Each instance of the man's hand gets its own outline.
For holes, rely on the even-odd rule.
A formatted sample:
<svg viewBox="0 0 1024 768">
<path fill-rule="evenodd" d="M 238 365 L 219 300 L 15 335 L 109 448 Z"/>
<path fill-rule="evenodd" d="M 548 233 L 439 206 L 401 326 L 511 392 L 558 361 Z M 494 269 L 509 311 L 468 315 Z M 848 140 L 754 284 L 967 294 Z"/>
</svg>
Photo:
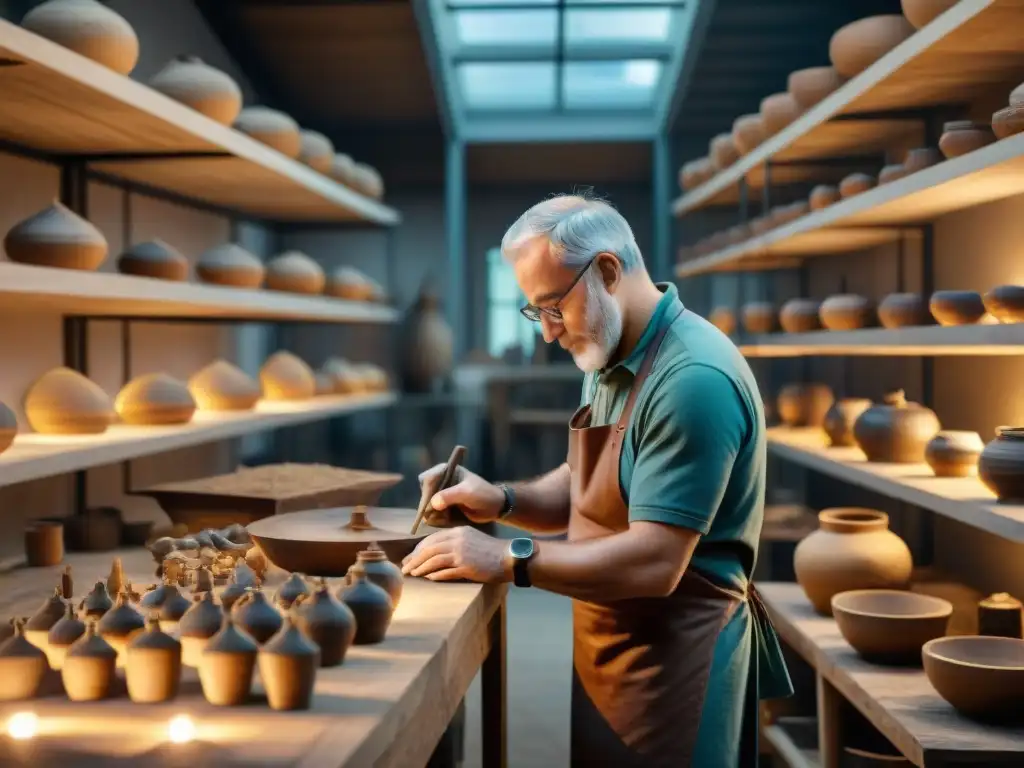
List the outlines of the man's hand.
<svg viewBox="0 0 1024 768">
<path fill-rule="evenodd" d="M 478 523 L 490 522 L 497 519 L 505 504 L 504 494 L 501 489 L 493 485 L 474 473 L 460 466 L 456 468 L 453 485 L 447 489 L 434 494 L 430 503 L 434 510 L 440 512 L 452 506 L 459 506 L 469 520 Z M 443 462 L 422 473 L 419 477 L 421 487 L 426 488 L 430 482 L 436 487 L 445 466 Z"/>
<path fill-rule="evenodd" d="M 448 581 L 462 579 L 483 583 L 496 583 L 512 581 L 511 565 L 506 556 L 508 542 L 491 537 L 469 526 L 460 526 L 447 530 L 439 531 L 424 538 L 402 562 L 402 571 L 405 575 L 422 576 L 433 581 Z"/>
</svg>

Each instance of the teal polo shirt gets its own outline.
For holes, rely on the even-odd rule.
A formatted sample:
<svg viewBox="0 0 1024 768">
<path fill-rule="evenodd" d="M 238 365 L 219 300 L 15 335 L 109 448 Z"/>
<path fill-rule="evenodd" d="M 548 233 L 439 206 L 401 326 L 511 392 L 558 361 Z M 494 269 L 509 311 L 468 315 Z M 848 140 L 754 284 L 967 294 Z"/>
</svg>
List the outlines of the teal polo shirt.
<svg viewBox="0 0 1024 768">
<path fill-rule="evenodd" d="M 591 404 L 593 426 L 615 423 L 621 413 L 648 346 L 662 326 L 670 324 L 654 366 L 638 395 L 620 458 L 620 487 L 629 508 L 629 519 L 675 525 L 698 531 L 702 535 L 690 564 L 724 583 L 743 590 L 754 569 L 763 517 L 766 465 L 766 441 L 763 405 L 753 373 L 735 345 L 707 321 L 690 311 L 677 315 L 682 306 L 674 284 L 658 284 L 664 294 L 637 345 L 626 359 L 608 368 L 587 374 L 580 405 Z"/>
</svg>

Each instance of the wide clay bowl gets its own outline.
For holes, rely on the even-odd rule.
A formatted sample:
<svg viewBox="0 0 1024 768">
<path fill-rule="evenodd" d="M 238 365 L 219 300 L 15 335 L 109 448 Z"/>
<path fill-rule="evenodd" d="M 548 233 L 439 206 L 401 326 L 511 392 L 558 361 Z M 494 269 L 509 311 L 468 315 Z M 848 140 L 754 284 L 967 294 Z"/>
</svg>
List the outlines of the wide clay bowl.
<svg viewBox="0 0 1024 768">
<path fill-rule="evenodd" d="M 786 333 L 802 333 L 820 329 L 819 312 L 820 304 L 817 300 L 802 298 L 797 298 L 788 301 L 783 305 L 779 316 L 780 324 Z"/>
<path fill-rule="evenodd" d="M 964 715 L 981 720 L 1007 720 L 1018 721 L 1024 717 L 1024 639 L 978 636 L 941 637 L 926 643 L 922 649 L 923 666 L 928 680 L 943 699 Z"/>
<path fill-rule="evenodd" d="M 862 657 L 877 663 L 908 664 L 920 664 L 922 646 L 929 641 L 945 635 L 953 607 L 949 600 L 909 591 L 882 589 L 842 591 L 831 598 L 832 613 L 844 638 Z"/>
<path fill-rule="evenodd" d="M 820 308 L 820 319 L 822 324 L 826 329 L 836 331 L 847 331 L 860 329 L 874 324 L 875 312 L 873 302 L 866 298 L 855 294 L 840 294 L 828 298 L 823 301 Z"/>
<path fill-rule="evenodd" d="M 964 155 L 995 142 L 995 136 L 989 124 L 974 123 L 970 121 L 954 121 L 946 123 L 938 143 L 939 149 L 946 158 L 950 159 Z"/>
<path fill-rule="evenodd" d="M 1010 324 L 1024 322 L 1024 286 L 1004 285 L 992 289 L 985 294 L 983 298 L 984 308 L 1001 323 Z"/>
<path fill-rule="evenodd" d="M 877 309 L 878 317 L 882 326 L 889 329 L 930 324 L 931 319 L 926 301 L 919 294 L 911 293 L 895 293 L 887 296 L 880 302 Z"/>
<path fill-rule="evenodd" d="M 986 309 L 980 294 L 974 291 L 948 290 L 934 292 L 929 301 L 929 310 L 941 326 L 955 326 L 975 324 L 981 321 L 986 315 Z"/>
</svg>

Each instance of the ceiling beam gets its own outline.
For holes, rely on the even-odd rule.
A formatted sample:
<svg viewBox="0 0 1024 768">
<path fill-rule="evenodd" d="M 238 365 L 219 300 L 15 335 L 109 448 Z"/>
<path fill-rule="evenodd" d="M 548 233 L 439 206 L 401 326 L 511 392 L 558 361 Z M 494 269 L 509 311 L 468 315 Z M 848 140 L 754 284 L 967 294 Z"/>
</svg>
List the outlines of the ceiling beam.
<svg viewBox="0 0 1024 768">
<path fill-rule="evenodd" d="M 672 71 L 666 73 L 667 90 L 666 97 L 662 99 L 657 116 L 657 124 L 660 132 L 671 132 L 682 104 L 685 99 L 704 45 L 707 32 L 713 18 L 717 0 L 700 0 L 693 12 L 690 28 Z"/>
<path fill-rule="evenodd" d="M 497 112 L 485 115 L 477 112 L 465 121 L 462 137 L 467 144 L 483 144 L 585 142 L 592 143 L 652 141 L 656 133 L 656 126 L 650 114 L 642 113 L 635 116 L 627 116 L 619 112 L 564 113 L 560 114 L 550 113 Z"/>
<path fill-rule="evenodd" d="M 469 62 L 534 62 L 553 61 L 558 58 L 558 43 L 551 45 L 463 45 L 456 48 L 450 57 L 454 65 Z M 566 44 L 564 50 L 564 60 L 568 62 L 579 61 L 666 60 L 671 57 L 671 48 L 664 44 L 608 43 L 582 45 L 578 44 Z"/>
<path fill-rule="evenodd" d="M 441 39 L 444 32 L 442 26 L 445 20 L 445 12 L 442 5 L 442 0 L 410 0 L 419 31 L 422 45 L 435 96 L 442 129 L 447 137 L 454 139 L 459 136 L 460 127 L 457 89 L 454 73 L 450 62 L 441 49 Z"/>
</svg>

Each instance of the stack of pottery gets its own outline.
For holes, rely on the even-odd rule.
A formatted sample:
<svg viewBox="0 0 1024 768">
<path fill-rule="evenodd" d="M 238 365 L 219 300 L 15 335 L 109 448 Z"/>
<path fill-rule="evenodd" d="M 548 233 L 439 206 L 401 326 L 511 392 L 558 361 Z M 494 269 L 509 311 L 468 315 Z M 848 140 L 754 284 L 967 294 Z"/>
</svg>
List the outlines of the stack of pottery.
<svg viewBox="0 0 1024 768">
<path fill-rule="evenodd" d="M 997 437 L 986 445 L 980 456 L 978 464 L 978 475 L 987 488 L 995 494 L 1000 501 L 1020 503 L 1024 501 L 1024 428 L 1000 427 L 997 431 Z"/>
<path fill-rule="evenodd" d="M 133 245 L 123 252 L 117 262 L 117 269 L 124 274 L 174 281 L 184 281 L 188 279 L 189 271 L 189 262 L 183 254 L 161 240 L 157 239 Z"/>
<path fill-rule="evenodd" d="M 777 408 L 780 419 L 788 427 L 821 427 L 834 399 L 832 391 L 827 385 L 820 383 L 795 383 L 784 386 L 777 397 Z"/>
<path fill-rule="evenodd" d="M 262 285 L 265 275 L 265 269 L 257 257 L 237 244 L 227 243 L 206 251 L 200 258 L 196 265 L 196 272 L 200 279 L 205 282 L 229 287 L 255 289 Z"/>
<path fill-rule="evenodd" d="M 169 62 L 149 80 L 150 87 L 212 119 L 225 125 L 231 125 L 239 115 L 242 105 L 242 94 L 238 85 L 229 75 L 203 62 L 199 57 L 191 55 L 180 55 Z"/>
<path fill-rule="evenodd" d="M 297 158 L 300 151 L 300 136 L 298 124 L 285 113 L 262 106 L 251 106 L 242 109 L 234 123 L 234 127 L 241 132 L 291 158 Z"/>
<path fill-rule="evenodd" d="M 829 53 L 832 63 L 839 74 L 850 79 L 857 75 L 912 35 L 915 30 L 903 15 L 892 14 L 868 17 L 855 21 L 843 27 L 834 34 L 830 42 Z"/>
<path fill-rule="evenodd" d="M 177 379 L 161 372 L 137 377 L 128 383 L 119 393 L 114 402 L 115 410 L 124 423 L 135 425 L 167 425 L 188 423 L 192 418 L 196 409 L 196 403 L 187 386 Z"/>
<path fill-rule="evenodd" d="M 1013 90 L 1009 97 L 1009 106 L 995 112 L 992 117 L 991 124 L 992 130 L 997 138 L 1003 139 L 1024 131 L 1024 83 Z"/>
<path fill-rule="evenodd" d="M 28 422 L 36 432 L 47 434 L 99 434 L 105 432 L 116 416 L 109 396 L 96 384 L 77 372 L 64 367 L 51 370 L 38 379 L 29 390 L 25 399 L 25 412 Z"/>
<path fill-rule="evenodd" d="M 313 371 L 303 360 L 286 351 L 279 351 L 267 359 L 260 371 L 260 381 L 264 399 L 272 401 L 283 401 L 302 400 L 314 397 L 316 390 L 316 383 Z"/>
<path fill-rule="evenodd" d="M 131 25 L 121 16 L 96 0 L 49 0 L 38 5 L 27 13 L 21 23 L 24 28 L 97 62 L 122 75 L 129 75 L 133 70 L 139 58 L 139 40 Z"/>
<path fill-rule="evenodd" d="M 906 463 L 924 463 L 926 446 L 941 428 L 940 422 L 932 410 L 919 404 L 907 401 L 903 390 L 898 390 L 885 396 L 883 403 L 874 405 L 863 412 L 854 424 L 854 438 L 869 462 Z"/>
<path fill-rule="evenodd" d="M 199 409 L 205 411 L 226 411 L 249 410 L 255 406 L 261 395 L 260 385 L 236 366 L 223 360 L 217 360 L 200 370 L 189 379 L 188 388 Z"/>
<path fill-rule="evenodd" d="M 7 234 L 4 241 L 4 250 L 11 261 L 37 266 L 92 271 L 96 270 L 106 258 L 109 246 L 102 233 L 92 224 L 54 199 L 50 206 L 17 224 Z"/>
<path fill-rule="evenodd" d="M 937 477 L 967 477 L 976 475 L 980 457 L 984 448 L 984 444 L 978 432 L 947 430 L 938 432 L 928 443 L 925 450 L 925 460 Z"/>
</svg>

